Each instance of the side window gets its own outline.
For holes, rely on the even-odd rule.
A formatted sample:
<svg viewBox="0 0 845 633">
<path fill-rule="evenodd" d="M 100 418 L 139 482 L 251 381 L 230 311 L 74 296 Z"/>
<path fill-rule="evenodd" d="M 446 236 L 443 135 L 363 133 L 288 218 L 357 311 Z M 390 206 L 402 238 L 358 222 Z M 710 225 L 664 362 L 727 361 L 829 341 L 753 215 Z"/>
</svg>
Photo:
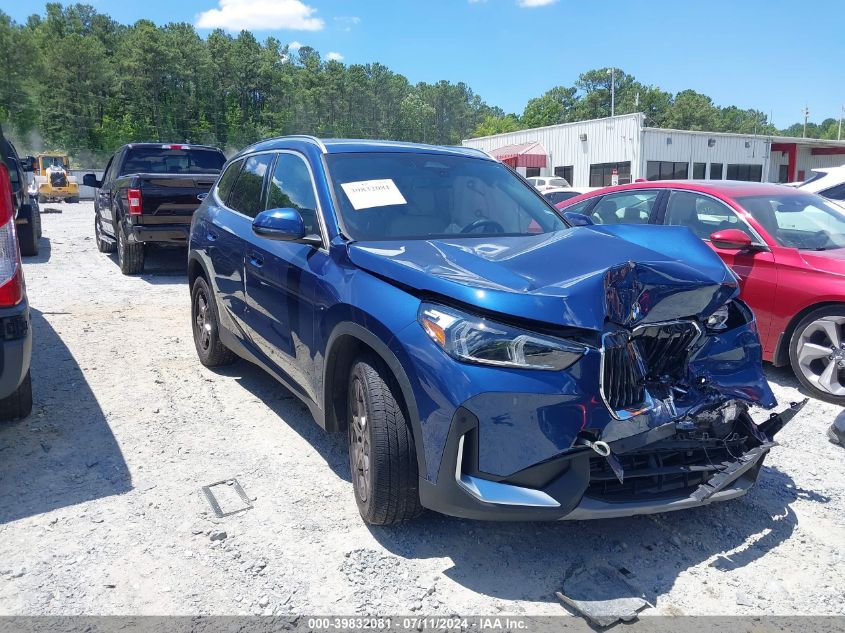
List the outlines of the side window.
<svg viewBox="0 0 845 633">
<path fill-rule="evenodd" d="M 320 234 L 317 216 L 317 206 L 312 179 L 304 159 L 296 155 L 282 152 L 278 157 L 269 185 L 265 209 L 286 208 L 297 209 L 302 216 L 306 230 L 310 234 Z"/>
<path fill-rule="evenodd" d="M 103 173 L 102 180 L 103 184 L 108 183 L 111 179 L 113 175 L 112 172 L 112 168 L 115 163 L 115 159 L 116 155 L 113 155 L 109 160 L 107 164 Z"/>
<path fill-rule="evenodd" d="M 668 201 L 665 216 L 665 225 L 686 226 L 702 239 L 709 240 L 711 234 L 717 231 L 733 228 L 737 228 L 748 232 L 746 225 L 729 206 L 708 196 L 688 191 L 671 191 Z"/>
<path fill-rule="evenodd" d="M 238 175 L 243 164 L 243 159 L 231 163 L 219 179 L 216 188 L 216 194 L 220 201 L 226 204 L 233 185 Z"/>
<path fill-rule="evenodd" d="M 819 195 L 832 199 L 837 200 L 845 200 L 845 183 L 837 185 L 820 192 L 819 191 Z"/>
<path fill-rule="evenodd" d="M 243 167 L 233 185 L 228 200 L 227 205 L 236 211 L 253 218 L 262 210 L 262 196 L 265 177 L 271 166 L 274 156 L 273 154 L 260 154 L 246 158 Z"/>
<path fill-rule="evenodd" d="M 594 223 L 599 224 L 647 224 L 659 194 L 659 190 L 637 190 L 609 194 L 604 196 L 592 211 L 591 217 Z"/>
</svg>

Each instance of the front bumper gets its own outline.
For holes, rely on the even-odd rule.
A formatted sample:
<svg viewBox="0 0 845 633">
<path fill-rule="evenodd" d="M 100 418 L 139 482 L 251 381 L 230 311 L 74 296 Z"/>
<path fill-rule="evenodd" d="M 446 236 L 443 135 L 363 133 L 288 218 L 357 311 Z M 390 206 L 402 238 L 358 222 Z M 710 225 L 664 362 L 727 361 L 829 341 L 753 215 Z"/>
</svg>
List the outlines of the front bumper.
<svg viewBox="0 0 845 633">
<path fill-rule="evenodd" d="M 623 517 L 680 510 L 733 499 L 743 495 L 755 484 L 767 452 L 776 444 L 772 437 L 804 407 L 805 401 L 773 415 L 764 423 L 748 429 L 753 445 L 745 453 L 716 464 L 692 484 L 664 494 L 638 495 L 636 481 L 631 494 L 617 493 L 611 498 L 601 493 L 600 475 L 595 467 L 596 453 L 588 447 L 577 447 L 561 457 L 537 464 L 505 478 L 479 473 L 477 469 L 478 441 L 478 420 L 468 409 L 460 408 L 453 420 L 442 462 L 435 482 L 420 478 L 420 498 L 423 506 L 441 513 L 465 518 L 508 521 L 532 520 L 576 520 Z M 614 457 L 625 458 L 667 441 L 675 434 L 674 423 L 642 433 L 642 444 L 630 440 L 610 444 Z M 688 466 L 677 466 L 675 477 Z"/>
<path fill-rule="evenodd" d="M 79 196 L 79 187 L 77 184 L 73 184 L 63 187 L 55 187 L 48 184 L 41 184 L 38 189 L 38 194 L 45 197 L 52 198 L 77 197 Z"/>
<path fill-rule="evenodd" d="M 11 308 L 0 309 L 0 399 L 7 397 L 17 390 L 30 368 L 32 344 L 32 334 L 29 308 L 27 302 L 23 302 Z"/>
</svg>

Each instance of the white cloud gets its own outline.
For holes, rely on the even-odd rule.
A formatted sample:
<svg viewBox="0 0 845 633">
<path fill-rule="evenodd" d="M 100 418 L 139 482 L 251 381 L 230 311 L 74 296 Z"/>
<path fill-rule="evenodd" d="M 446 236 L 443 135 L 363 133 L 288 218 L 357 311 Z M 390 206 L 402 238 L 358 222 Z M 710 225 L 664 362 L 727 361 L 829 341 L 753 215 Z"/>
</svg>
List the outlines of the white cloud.
<svg viewBox="0 0 845 633">
<path fill-rule="evenodd" d="M 554 3 L 558 0 L 518 0 L 518 6 L 521 8 L 533 8 L 537 7 L 546 6 Z"/>
<path fill-rule="evenodd" d="M 339 16 L 333 18 L 337 28 L 342 31 L 346 32 L 350 31 L 361 22 L 361 18 L 357 16 Z"/>
<path fill-rule="evenodd" d="M 293 41 L 288 44 L 288 47 L 289 51 L 294 52 L 298 51 L 304 46 L 301 42 L 297 41 Z"/>
<path fill-rule="evenodd" d="M 316 9 L 305 4 L 300 0 L 219 0 L 219 8 L 209 9 L 196 16 L 196 26 L 200 28 L 221 28 L 231 31 L 239 31 L 244 29 L 263 30 L 289 29 L 294 30 L 317 31 L 323 29 L 325 21 L 314 16 Z"/>
<path fill-rule="evenodd" d="M 329 61 L 336 61 L 340 62 L 344 59 L 343 55 L 337 52 L 330 52 L 326 55 L 326 59 Z"/>
</svg>

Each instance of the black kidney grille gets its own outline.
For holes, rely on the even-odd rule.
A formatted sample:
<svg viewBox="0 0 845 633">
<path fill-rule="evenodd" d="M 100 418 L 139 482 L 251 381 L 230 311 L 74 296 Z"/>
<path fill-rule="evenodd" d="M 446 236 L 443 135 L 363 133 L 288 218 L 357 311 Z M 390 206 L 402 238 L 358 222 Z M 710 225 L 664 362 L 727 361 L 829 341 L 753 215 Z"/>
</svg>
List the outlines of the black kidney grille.
<svg viewBox="0 0 845 633">
<path fill-rule="evenodd" d="M 675 323 L 641 327 L 635 330 L 633 340 L 640 351 L 646 368 L 647 378 L 652 379 L 658 379 L 666 377 L 679 377 L 685 365 L 690 349 L 701 333 L 699 329 L 693 322 L 680 322 Z"/>
<path fill-rule="evenodd" d="M 604 348 L 603 382 L 605 395 L 607 403 L 613 411 L 618 411 L 642 404 L 645 398 L 645 389 L 643 383 L 644 376 L 641 363 L 637 357 L 638 352 L 628 341 L 621 345 Z"/>
<path fill-rule="evenodd" d="M 602 387 L 605 400 L 612 411 L 621 411 L 638 407 L 644 403 L 646 397 L 645 382 L 666 377 L 679 377 L 685 365 L 690 349 L 700 335 L 700 331 L 692 321 L 639 327 L 632 336 L 623 331 L 607 334 L 604 339 Z"/>
</svg>

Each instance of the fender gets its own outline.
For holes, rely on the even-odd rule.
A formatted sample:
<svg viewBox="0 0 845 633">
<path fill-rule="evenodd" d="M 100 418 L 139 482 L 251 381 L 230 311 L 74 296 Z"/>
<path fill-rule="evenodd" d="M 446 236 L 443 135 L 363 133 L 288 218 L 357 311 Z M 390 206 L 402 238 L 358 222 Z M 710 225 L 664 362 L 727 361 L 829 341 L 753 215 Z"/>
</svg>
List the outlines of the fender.
<svg viewBox="0 0 845 633">
<path fill-rule="evenodd" d="M 329 381 L 329 371 L 333 367 L 337 352 L 337 340 L 342 336 L 350 336 L 357 339 L 369 347 L 384 361 L 395 377 L 405 402 L 414 439 L 418 465 L 418 472 L 426 473 L 426 462 L 422 442 L 422 429 L 418 410 L 410 381 L 400 361 L 386 343 L 370 331 L 353 322 L 345 321 L 337 324 L 330 336 L 326 348 L 326 360 L 323 371 L 323 397 L 324 403 L 323 408 L 325 412 L 331 411 L 332 389 L 325 388 Z M 336 415 L 326 415 L 326 431 L 338 431 L 340 427 Z"/>
</svg>

